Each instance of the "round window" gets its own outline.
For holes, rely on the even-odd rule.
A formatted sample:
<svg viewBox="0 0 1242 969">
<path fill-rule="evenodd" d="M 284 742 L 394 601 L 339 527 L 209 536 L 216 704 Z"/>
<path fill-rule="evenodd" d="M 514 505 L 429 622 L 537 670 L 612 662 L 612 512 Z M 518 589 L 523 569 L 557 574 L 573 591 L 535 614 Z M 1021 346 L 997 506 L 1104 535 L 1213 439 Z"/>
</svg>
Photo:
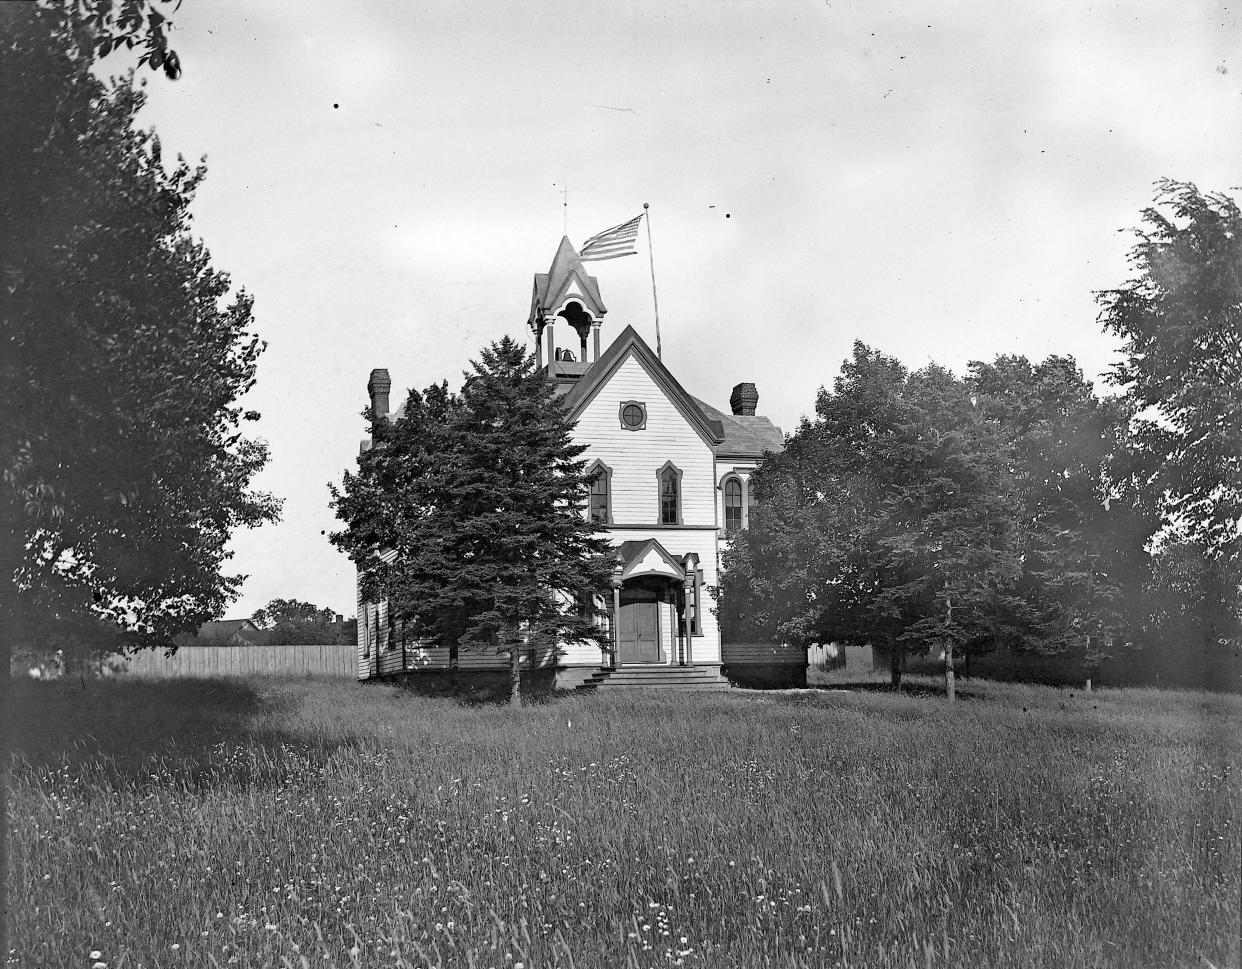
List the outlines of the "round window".
<svg viewBox="0 0 1242 969">
<path fill-rule="evenodd" d="M 645 415 L 642 405 L 634 403 L 629 403 L 624 406 L 622 410 L 622 421 L 625 426 L 629 428 L 638 428 L 642 427 L 645 421 Z"/>
</svg>

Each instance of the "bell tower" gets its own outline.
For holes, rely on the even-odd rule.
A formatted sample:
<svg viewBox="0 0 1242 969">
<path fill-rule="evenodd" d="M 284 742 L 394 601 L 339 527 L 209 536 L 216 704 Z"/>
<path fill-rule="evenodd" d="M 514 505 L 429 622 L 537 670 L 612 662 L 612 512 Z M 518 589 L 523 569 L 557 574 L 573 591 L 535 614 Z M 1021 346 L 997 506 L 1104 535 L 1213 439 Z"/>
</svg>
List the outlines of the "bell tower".
<svg viewBox="0 0 1242 969">
<path fill-rule="evenodd" d="M 587 274 L 575 249 L 567 236 L 561 240 L 548 273 L 535 273 L 530 314 L 528 324 L 536 338 L 538 364 L 542 369 L 546 364 L 550 377 L 576 379 L 600 356 L 600 329 L 602 318 L 607 311 L 600 296 L 596 278 Z M 588 338 L 593 335 L 593 346 L 589 347 Z M 544 342 L 546 332 L 546 362 Z M 568 336 L 571 331 L 578 339 Z"/>
</svg>

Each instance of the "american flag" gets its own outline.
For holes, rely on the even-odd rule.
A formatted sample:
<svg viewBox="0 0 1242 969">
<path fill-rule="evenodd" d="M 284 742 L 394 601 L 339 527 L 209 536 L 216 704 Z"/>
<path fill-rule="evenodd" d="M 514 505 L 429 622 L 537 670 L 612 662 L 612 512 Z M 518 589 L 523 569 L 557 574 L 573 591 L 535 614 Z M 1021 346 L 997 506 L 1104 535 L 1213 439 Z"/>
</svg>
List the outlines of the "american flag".
<svg viewBox="0 0 1242 969">
<path fill-rule="evenodd" d="M 581 261 L 604 260 L 635 254 L 635 242 L 643 215 L 640 215 L 622 224 L 606 230 L 588 239 L 578 255 Z"/>
</svg>

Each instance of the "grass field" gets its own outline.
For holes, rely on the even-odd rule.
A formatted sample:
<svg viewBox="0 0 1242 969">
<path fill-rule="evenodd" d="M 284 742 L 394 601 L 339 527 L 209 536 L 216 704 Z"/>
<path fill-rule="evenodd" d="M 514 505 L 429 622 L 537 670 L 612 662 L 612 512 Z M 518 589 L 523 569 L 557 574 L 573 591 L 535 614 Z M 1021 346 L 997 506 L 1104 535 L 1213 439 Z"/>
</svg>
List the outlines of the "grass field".
<svg viewBox="0 0 1242 969">
<path fill-rule="evenodd" d="M 420 697 L 386 685 L 260 679 L 223 681 L 21 683 L 16 686 L 11 890 L 16 964 L 24 966 L 488 967 L 805 966 L 1237 966 L 1242 697 L 1144 691 L 1094 693 L 968 683 L 963 702 L 865 691 L 573 697 L 515 711 Z"/>
</svg>

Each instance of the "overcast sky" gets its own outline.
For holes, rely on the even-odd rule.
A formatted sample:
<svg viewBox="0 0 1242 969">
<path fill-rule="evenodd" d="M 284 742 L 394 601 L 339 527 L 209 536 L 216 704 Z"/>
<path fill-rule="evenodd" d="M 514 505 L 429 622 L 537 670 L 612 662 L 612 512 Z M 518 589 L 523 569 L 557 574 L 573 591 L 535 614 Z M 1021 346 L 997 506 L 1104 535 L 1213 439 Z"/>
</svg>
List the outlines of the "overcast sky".
<svg viewBox="0 0 1242 969">
<path fill-rule="evenodd" d="M 1128 235 L 1163 175 L 1222 191 L 1242 184 L 1242 17 L 1225 3 L 925 3 L 765 2 L 455 3 L 189 0 L 177 15 L 174 42 L 185 68 L 177 83 L 151 75 L 145 121 L 158 129 L 167 155 L 208 156 L 209 174 L 192 211 L 215 264 L 256 296 L 256 330 L 268 344 L 251 399 L 273 458 L 257 484 L 286 499 L 281 523 L 236 536 L 233 569 L 251 575 L 229 616 L 245 616 L 274 597 L 305 599 L 353 615 L 353 570 L 324 537 L 335 525 L 326 490 L 356 458 L 370 368 L 390 369 L 396 405 L 406 389 L 459 375 L 486 342 L 524 333 L 533 273 L 546 271 L 562 234 L 564 186 L 573 243 L 633 216 L 649 201 L 665 362 L 688 391 L 724 409 L 735 382 L 756 382 L 762 412 L 790 432 L 859 338 L 917 368 L 933 359 L 961 373 L 968 361 L 1003 354 L 1073 354 L 1090 378 L 1107 370 L 1116 344 L 1098 330 L 1093 293 L 1127 277 Z M 630 322 L 655 345 L 646 235 L 638 256 L 592 264 L 606 304 L 605 345 Z"/>
</svg>

